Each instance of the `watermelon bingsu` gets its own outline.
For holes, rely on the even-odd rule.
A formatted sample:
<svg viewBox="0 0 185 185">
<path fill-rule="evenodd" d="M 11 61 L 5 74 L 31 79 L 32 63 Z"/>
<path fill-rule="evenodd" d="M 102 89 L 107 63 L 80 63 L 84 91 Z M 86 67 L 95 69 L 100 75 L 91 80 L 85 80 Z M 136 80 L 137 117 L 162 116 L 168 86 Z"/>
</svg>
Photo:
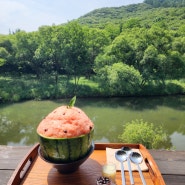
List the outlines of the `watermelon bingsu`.
<svg viewBox="0 0 185 185">
<path fill-rule="evenodd" d="M 72 106 L 60 106 L 47 115 L 39 124 L 37 128 L 37 133 L 39 137 L 40 149 L 42 153 L 44 158 L 52 162 L 57 163 L 69 163 L 80 159 L 84 157 L 89 151 L 92 144 L 94 129 L 94 125 L 87 115 L 83 112 L 80 108 Z"/>
</svg>

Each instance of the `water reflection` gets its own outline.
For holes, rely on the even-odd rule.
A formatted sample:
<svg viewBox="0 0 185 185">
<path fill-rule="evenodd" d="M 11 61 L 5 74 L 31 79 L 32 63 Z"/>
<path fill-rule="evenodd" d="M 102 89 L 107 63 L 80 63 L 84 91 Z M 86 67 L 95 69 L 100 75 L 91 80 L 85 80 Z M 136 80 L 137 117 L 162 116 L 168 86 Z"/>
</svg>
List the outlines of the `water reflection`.
<svg viewBox="0 0 185 185">
<path fill-rule="evenodd" d="M 124 124 L 136 119 L 142 119 L 145 121 L 153 123 L 157 126 L 162 124 L 168 136 L 170 136 L 173 147 L 178 150 L 185 150 L 185 147 L 178 142 L 185 139 L 185 96 L 176 96 L 172 97 L 168 97 L 124 98 L 106 98 L 82 99 L 78 98 L 75 105 L 79 107 L 91 118 L 95 125 L 95 142 L 120 142 L 118 137 L 123 131 Z M 70 100 L 60 100 L 56 101 L 30 101 L 13 104 L 4 104 L 0 105 L 0 145 L 32 145 L 38 141 L 36 130 L 38 124 L 47 114 L 60 105 L 67 104 Z"/>
<path fill-rule="evenodd" d="M 180 149 L 181 147 L 184 151 L 185 150 L 184 147 L 181 146 L 184 145 L 185 141 L 185 139 L 184 135 L 180 134 L 182 133 L 175 132 L 169 137 L 171 137 L 172 143 L 173 146 L 177 146 L 175 147 Z"/>
</svg>

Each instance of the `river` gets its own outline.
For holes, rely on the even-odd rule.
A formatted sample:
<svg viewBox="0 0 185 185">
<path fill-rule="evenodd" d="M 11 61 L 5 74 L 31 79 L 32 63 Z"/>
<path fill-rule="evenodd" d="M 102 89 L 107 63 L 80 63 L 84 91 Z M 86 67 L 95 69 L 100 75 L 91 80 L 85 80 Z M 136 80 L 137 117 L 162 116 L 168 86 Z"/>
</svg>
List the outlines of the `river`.
<svg viewBox="0 0 185 185">
<path fill-rule="evenodd" d="M 159 125 L 163 125 L 165 130 L 170 137 L 171 141 L 171 149 L 180 150 L 185 150 L 185 96 L 171 96 L 167 97 L 151 97 L 139 98 L 141 97 L 133 98 L 90 98 L 86 99 L 78 98 L 75 105 L 83 110 L 95 124 L 95 129 L 94 142 L 120 142 L 118 137 L 123 131 L 123 125 L 128 122 L 138 119 L 142 119 L 145 121 L 153 123 L 157 126 Z M 12 145 L 16 146 L 21 145 L 32 145 L 38 142 L 36 131 L 36 129 L 40 121 L 50 112 L 56 107 L 67 104 L 70 100 L 59 100 L 55 101 L 49 100 L 43 101 L 27 101 L 19 103 L 5 104 L 0 104 L 0 145 Z"/>
</svg>

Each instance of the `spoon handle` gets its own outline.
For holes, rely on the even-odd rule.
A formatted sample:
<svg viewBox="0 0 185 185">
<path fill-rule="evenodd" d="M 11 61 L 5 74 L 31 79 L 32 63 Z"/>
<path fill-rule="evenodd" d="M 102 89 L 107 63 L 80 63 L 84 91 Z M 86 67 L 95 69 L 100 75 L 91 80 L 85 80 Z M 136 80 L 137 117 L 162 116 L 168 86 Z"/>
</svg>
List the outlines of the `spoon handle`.
<svg viewBox="0 0 185 185">
<path fill-rule="evenodd" d="M 134 181 L 132 173 L 130 161 L 129 156 L 127 159 L 128 168 L 130 177 L 131 185 L 134 185 Z"/>
<path fill-rule="evenodd" d="M 139 164 L 137 164 L 138 170 L 142 181 L 143 185 L 147 185 L 146 184 L 144 177 L 140 168 Z"/>
<path fill-rule="evenodd" d="M 125 184 L 125 180 L 124 169 L 123 162 L 120 162 L 121 166 L 121 170 L 122 180 L 122 185 L 127 185 Z"/>
</svg>

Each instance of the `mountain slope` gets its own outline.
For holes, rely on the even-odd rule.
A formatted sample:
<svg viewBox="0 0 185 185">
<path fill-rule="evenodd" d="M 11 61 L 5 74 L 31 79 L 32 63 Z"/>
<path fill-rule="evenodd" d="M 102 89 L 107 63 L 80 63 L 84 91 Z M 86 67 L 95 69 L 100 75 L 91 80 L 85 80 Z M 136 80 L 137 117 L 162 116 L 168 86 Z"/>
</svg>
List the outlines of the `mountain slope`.
<svg viewBox="0 0 185 185">
<path fill-rule="evenodd" d="M 164 8 L 166 7 L 160 7 L 156 8 L 148 4 L 142 3 L 138 4 L 135 4 L 126 6 L 107 8 L 97 9 L 83 16 L 78 19 L 79 23 L 87 25 L 91 27 L 102 27 L 102 25 L 106 25 L 106 24 L 111 22 L 112 23 L 118 24 L 122 23 L 123 24 L 132 19 L 136 19 L 140 24 L 142 26 L 150 26 L 155 23 L 158 22 L 162 22 L 167 26 L 168 26 L 172 29 L 176 29 L 176 27 L 178 27 L 183 24 L 185 24 L 185 7 L 170 7 Z"/>
</svg>

